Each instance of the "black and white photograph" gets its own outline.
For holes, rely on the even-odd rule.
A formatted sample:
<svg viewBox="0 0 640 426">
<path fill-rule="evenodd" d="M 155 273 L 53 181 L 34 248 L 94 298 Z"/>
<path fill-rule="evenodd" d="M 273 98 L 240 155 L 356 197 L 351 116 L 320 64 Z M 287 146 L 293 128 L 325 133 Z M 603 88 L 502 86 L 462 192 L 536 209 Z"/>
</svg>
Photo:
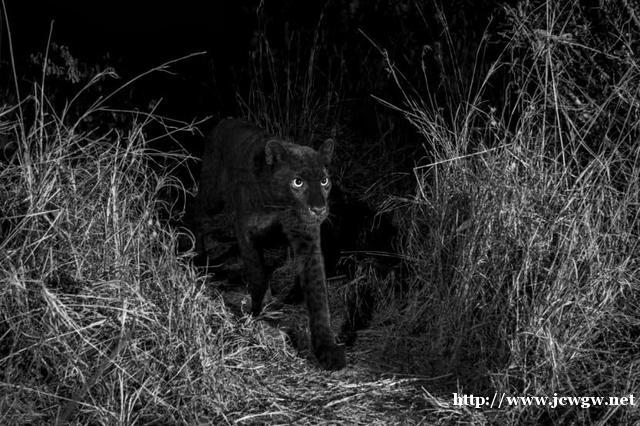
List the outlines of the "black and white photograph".
<svg viewBox="0 0 640 426">
<path fill-rule="evenodd" d="M 0 0 L 0 425 L 640 425 L 640 0 L 258 0 L 162 1 Z"/>
</svg>

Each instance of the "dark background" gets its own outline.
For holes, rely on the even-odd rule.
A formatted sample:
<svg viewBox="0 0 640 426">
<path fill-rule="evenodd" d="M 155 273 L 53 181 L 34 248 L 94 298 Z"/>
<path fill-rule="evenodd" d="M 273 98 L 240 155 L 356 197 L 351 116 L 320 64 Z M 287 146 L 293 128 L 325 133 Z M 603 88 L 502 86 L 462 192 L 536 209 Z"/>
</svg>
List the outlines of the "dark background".
<svg viewBox="0 0 640 426">
<path fill-rule="evenodd" d="M 340 57 L 342 72 L 341 98 L 349 101 L 344 119 L 364 134 L 378 131 L 367 128 L 367 122 L 379 107 L 370 100 L 370 94 L 393 99 L 394 94 L 379 51 L 363 33 L 387 52 L 408 77 L 419 77 L 421 61 L 425 59 L 425 47 L 432 48 L 435 43 L 445 44 L 445 25 L 462 62 L 466 54 L 473 57 L 485 29 L 499 27 L 501 10 L 495 1 L 454 1 L 450 2 L 381 0 L 368 1 L 311 1 L 275 0 L 260 2 L 254 0 L 232 1 L 191 1 L 169 2 L 133 1 L 91 2 L 75 0 L 52 2 L 22 0 L 7 3 L 15 56 L 23 82 L 40 78 L 38 67 L 28 66 L 30 55 L 45 50 L 50 26 L 53 21 L 52 42 L 69 47 L 70 54 L 82 64 L 95 64 L 114 67 L 123 80 L 169 60 L 198 51 L 207 51 L 206 55 L 188 60 L 174 67 L 178 75 L 148 78 L 133 88 L 129 101 L 144 105 L 151 99 L 162 97 L 166 113 L 185 120 L 204 115 L 220 116 L 237 115 L 236 93 L 246 97 L 251 82 L 250 55 L 256 51 L 259 35 L 264 35 L 276 54 L 290 48 L 286 40 L 296 39 L 295 48 L 304 53 L 311 49 L 314 35 L 319 34 L 322 51 L 316 64 L 321 74 Z M 3 28 L 1 59 L 4 83 L 8 85 L 8 41 Z M 433 67 L 434 74 L 433 89 L 443 85 L 437 78 L 437 67 Z M 62 87 L 59 92 L 71 94 L 78 88 Z M 281 55 L 279 66 L 288 60 Z M 438 17 L 438 9 L 442 10 L 444 19 Z"/>
<path fill-rule="evenodd" d="M 220 96 L 224 96 L 227 103 L 231 92 L 220 95 L 217 91 L 232 84 L 230 71 L 232 67 L 246 60 L 249 43 L 256 18 L 239 2 L 162 2 L 140 1 L 88 2 L 74 0 L 61 2 L 19 1 L 7 4 L 16 60 L 20 67 L 26 67 L 30 55 L 36 52 L 44 52 L 50 28 L 53 24 L 52 42 L 69 47 L 70 53 L 82 63 L 112 66 L 122 78 L 126 79 L 168 61 L 194 52 L 207 51 L 209 55 L 184 62 L 177 67 L 180 74 L 172 78 L 154 79 L 151 85 L 147 80 L 133 89 L 143 91 L 147 97 L 169 97 L 173 112 L 184 118 L 196 113 L 209 113 L 220 108 Z M 224 64 L 224 70 L 218 73 L 224 82 L 214 87 L 213 57 L 218 64 Z M 6 35 L 3 30 L 3 51 L 8 49 Z M 22 78 L 32 78 L 28 70 L 22 69 Z M 6 65 L 8 57 L 3 53 L 2 58 Z"/>
</svg>

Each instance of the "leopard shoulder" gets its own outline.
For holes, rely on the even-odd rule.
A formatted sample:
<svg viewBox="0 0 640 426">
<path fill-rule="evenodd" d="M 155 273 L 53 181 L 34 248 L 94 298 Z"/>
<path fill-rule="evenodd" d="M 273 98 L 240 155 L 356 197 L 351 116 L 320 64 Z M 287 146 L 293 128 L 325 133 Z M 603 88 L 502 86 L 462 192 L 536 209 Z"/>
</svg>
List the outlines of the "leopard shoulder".
<svg viewBox="0 0 640 426">
<path fill-rule="evenodd" d="M 244 267 L 244 277 L 252 297 L 252 314 L 259 315 L 268 285 L 268 277 L 265 270 L 261 237 L 275 228 L 284 235 L 293 250 L 297 283 L 304 294 L 308 312 L 312 346 L 319 362 L 325 369 L 341 369 L 346 364 L 343 346 L 337 344 L 332 330 L 326 290 L 326 279 L 321 249 L 320 226 L 330 213 L 327 200 L 331 187 L 329 168 L 334 147 L 333 139 L 326 139 L 317 150 L 274 136 L 244 120 L 228 119 L 220 122 L 207 139 L 203 156 L 196 204 L 199 215 L 211 215 L 226 207 L 233 213 L 235 233 Z M 197 250 L 203 251 L 202 235 L 197 235 Z"/>
</svg>

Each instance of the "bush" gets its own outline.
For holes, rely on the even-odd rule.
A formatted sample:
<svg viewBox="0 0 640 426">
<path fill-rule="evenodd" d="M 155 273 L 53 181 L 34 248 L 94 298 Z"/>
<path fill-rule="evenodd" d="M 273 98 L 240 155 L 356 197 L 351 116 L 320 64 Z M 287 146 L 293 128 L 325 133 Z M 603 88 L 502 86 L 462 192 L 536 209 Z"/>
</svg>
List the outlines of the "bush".
<svg viewBox="0 0 640 426">
<path fill-rule="evenodd" d="M 477 93 L 469 92 L 470 102 L 448 107 L 454 112 L 451 124 L 424 99 L 417 98 L 401 83 L 405 99 L 404 114 L 422 134 L 435 155 L 433 162 L 414 168 L 418 186 L 413 198 L 389 200 L 390 205 L 400 205 L 404 222 L 404 254 L 411 276 L 407 291 L 386 296 L 393 301 L 378 317 L 390 324 L 388 351 L 405 355 L 408 370 L 456 378 L 458 383 L 449 385 L 450 392 L 503 392 L 509 395 L 624 396 L 639 391 L 638 373 L 634 355 L 639 349 L 638 278 L 640 274 L 638 195 L 640 167 L 637 161 L 639 63 L 635 57 L 638 34 L 624 9 L 602 9 L 601 32 L 593 31 L 580 1 L 565 3 L 535 1 L 507 10 L 511 23 L 509 42 L 500 66 L 508 66 L 510 78 L 504 109 L 499 110 L 483 102 L 486 83 Z M 537 407 L 512 407 L 495 414 L 504 421 L 521 423 L 611 420 L 628 423 L 639 420 L 637 411 L 620 407 Z"/>
<path fill-rule="evenodd" d="M 67 123 L 38 100 L 45 98 L 38 92 L 21 104 L 36 103 L 37 119 L 32 127 L 25 126 L 15 108 L 4 111 L 2 124 L 17 130 L 13 135 L 18 151 L 0 168 L 0 210 L 2 214 L 0 248 L 0 365 L 3 372 L 0 411 L 5 422 L 15 424 L 64 422 L 79 416 L 86 423 L 147 422 L 191 423 L 205 419 L 220 419 L 221 414 L 246 403 L 235 398 L 238 377 L 234 369 L 249 359 L 288 357 L 285 351 L 275 354 L 262 345 L 251 324 L 236 323 L 217 298 L 208 297 L 201 277 L 189 265 L 190 255 L 176 255 L 175 248 L 179 234 L 158 218 L 169 218 L 179 210 L 162 202 L 162 193 L 168 189 L 183 191 L 182 184 L 173 178 L 170 172 L 188 157 L 182 153 L 158 153 L 148 148 L 147 126 L 162 119 L 151 114 L 133 113 L 129 130 L 100 134 L 77 131 L 79 122 Z M 193 129 L 189 126 L 163 122 L 169 134 Z"/>
</svg>

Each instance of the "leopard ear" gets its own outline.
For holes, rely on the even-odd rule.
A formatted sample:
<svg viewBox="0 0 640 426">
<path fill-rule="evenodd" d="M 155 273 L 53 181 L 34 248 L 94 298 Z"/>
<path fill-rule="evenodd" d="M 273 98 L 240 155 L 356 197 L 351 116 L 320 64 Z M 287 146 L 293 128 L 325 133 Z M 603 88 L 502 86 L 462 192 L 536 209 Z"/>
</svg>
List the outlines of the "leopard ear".
<svg viewBox="0 0 640 426">
<path fill-rule="evenodd" d="M 265 149 L 265 160 L 268 165 L 272 165 L 275 162 L 281 161 L 285 154 L 285 149 L 280 140 L 275 139 L 271 139 L 266 142 Z"/>
<path fill-rule="evenodd" d="M 334 149 L 335 141 L 330 138 L 324 141 L 319 148 L 318 152 L 323 162 L 327 165 L 331 162 L 332 157 Z"/>
</svg>

